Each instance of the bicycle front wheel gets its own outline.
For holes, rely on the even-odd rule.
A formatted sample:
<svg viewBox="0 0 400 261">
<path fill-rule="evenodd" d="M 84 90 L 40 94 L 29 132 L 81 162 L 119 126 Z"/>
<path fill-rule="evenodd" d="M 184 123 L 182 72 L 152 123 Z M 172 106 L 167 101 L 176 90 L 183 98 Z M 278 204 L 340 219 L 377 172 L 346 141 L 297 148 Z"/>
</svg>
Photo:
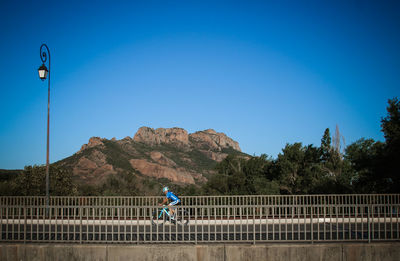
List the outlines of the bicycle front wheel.
<svg viewBox="0 0 400 261">
<path fill-rule="evenodd" d="M 160 215 L 160 211 L 158 210 L 154 210 L 156 211 L 153 211 L 151 219 L 152 224 L 158 226 L 156 225 L 161 225 L 165 223 L 166 221 L 165 215 Z"/>
</svg>

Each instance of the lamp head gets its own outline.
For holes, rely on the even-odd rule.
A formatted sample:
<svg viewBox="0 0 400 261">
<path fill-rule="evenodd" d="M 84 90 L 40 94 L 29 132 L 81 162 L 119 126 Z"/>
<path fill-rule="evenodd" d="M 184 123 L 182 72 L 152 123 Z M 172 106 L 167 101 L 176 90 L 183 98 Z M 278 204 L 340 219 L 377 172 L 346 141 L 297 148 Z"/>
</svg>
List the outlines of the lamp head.
<svg viewBox="0 0 400 261">
<path fill-rule="evenodd" d="M 47 77 L 48 73 L 48 69 L 47 68 L 43 63 L 38 69 L 39 76 L 42 81 L 44 81 Z"/>
</svg>

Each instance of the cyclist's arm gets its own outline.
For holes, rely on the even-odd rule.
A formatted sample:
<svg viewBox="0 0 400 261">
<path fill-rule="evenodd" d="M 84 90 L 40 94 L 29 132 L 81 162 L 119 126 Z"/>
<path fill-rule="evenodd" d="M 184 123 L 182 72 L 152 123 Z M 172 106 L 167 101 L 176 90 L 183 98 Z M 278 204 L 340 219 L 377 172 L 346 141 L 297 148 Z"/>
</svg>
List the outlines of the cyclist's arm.
<svg viewBox="0 0 400 261">
<path fill-rule="evenodd" d="M 165 205 L 167 203 L 168 199 L 169 198 L 165 198 L 161 204 L 159 205 Z"/>
</svg>

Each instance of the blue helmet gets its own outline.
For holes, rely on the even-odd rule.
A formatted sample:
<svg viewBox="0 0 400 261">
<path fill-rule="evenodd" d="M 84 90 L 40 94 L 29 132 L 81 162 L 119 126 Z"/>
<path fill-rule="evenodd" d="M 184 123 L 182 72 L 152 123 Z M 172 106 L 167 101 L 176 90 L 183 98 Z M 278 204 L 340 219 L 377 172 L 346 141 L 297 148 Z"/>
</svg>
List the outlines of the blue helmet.
<svg viewBox="0 0 400 261">
<path fill-rule="evenodd" d="M 164 193 L 169 190 L 168 187 L 165 186 L 162 190 L 163 192 Z"/>
</svg>

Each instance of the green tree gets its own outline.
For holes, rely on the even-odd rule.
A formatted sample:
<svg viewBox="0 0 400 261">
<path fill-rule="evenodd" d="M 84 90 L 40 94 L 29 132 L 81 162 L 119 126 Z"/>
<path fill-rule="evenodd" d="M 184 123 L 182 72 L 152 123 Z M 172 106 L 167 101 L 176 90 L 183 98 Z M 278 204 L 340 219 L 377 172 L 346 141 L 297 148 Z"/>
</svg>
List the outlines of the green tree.
<svg viewBox="0 0 400 261">
<path fill-rule="evenodd" d="M 104 196 L 136 196 L 138 192 L 139 188 L 137 186 L 137 181 L 133 173 L 129 172 L 123 172 L 113 175 L 109 175 L 106 180 L 103 184 L 99 185 L 98 191 L 100 191 L 100 194 Z"/>
<path fill-rule="evenodd" d="M 292 144 L 287 144 L 280 154 L 279 154 L 274 166 L 275 176 L 278 176 L 280 187 L 281 193 L 286 194 L 295 194 L 301 192 L 300 184 L 302 183 L 302 171 L 304 164 L 305 151 L 301 143 L 296 143 Z"/>
<path fill-rule="evenodd" d="M 321 140 L 321 145 L 320 150 L 321 156 L 322 170 L 326 175 L 331 177 L 333 179 L 338 179 L 338 178 L 342 173 L 344 165 L 343 166 L 342 156 L 340 152 L 330 145 L 332 141 L 329 128 L 328 127 L 325 131 L 323 136 Z"/>
<path fill-rule="evenodd" d="M 263 154 L 258 157 L 252 157 L 248 159 L 248 160 L 244 162 L 243 171 L 246 178 L 247 194 L 279 194 L 279 183 L 275 180 L 273 180 L 273 175 L 271 175 L 272 160 L 268 159 L 267 155 Z"/>
<path fill-rule="evenodd" d="M 228 178 L 227 174 L 217 173 L 210 178 L 206 184 L 204 184 L 202 189 L 206 195 L 226 195 L 231 194 L 229 190 L 228 182 Z"/>
<path fill-rule="evenodd" d="M 45 179 L 46 175 L 46 166 L 36 166 L 26 166 L 22 174 L 18 175 L 12 182 L 13 192 L 14 195 L 31 196 L 42 196 L 46 195 L 46 183 Z M 73 195 L 77 194 L 76 184 L 73 182 L 72 173 L 66 169 L 52 165 L 50 165 L 49 172 L 49 192 L 51 196 L 60 196 Z"/>
<path fill-rule="evenodd" d="M 387 111 L 388 115 L 384 118 L 381 121 L 382 133 L 383 131 L 384 135 L 386 142 L 387 146 L 392 147 L 391 149 L 399 149 L 400 139 L 400 103 L 397 97 L 396 98 L 388 100 L 388 104 Z"/>
<path fill-rule="evenodd" d="M 382 182 L 381 175 L 381 157 L 384 148 L 384 144 L 380 142 L 376 142 L 372 139 L 366 139 L 362 138 L 347 147 L 345 151 L 345 160 L 350 163 L 351 167 L 353 171 L 353 175 L 351 179 L 351 182 L 354 187 L 355 191 L 361 193 L 374 193 L 383 192 L 387 186 L 386 182 Z"/>
<path fill-rule="evenodd" d="M 396 98 L 388 100 L 387 116 L 381 120 L 381 124 L 382 130 L 384 134 L 385 140 L 385 144 L 383 156 L 381 167 L 382 171 L 381 176 L 384 182 L 388 183 L 388 192 L 400 192 L 400 170 L 399 172 L 400 162 L 400 103 L 397 97 Z"/>
<path fill-rule="evenodd" d="M 332 152 L 331 144 L 331 140 L 330 129 L 328 128 L 326 128 L 324 132 L 323 136 L 321 140 L 321 147 L 320 145 L 321 157 L 322 161 L 325 162 L 329 160 L 331 156 L 331 150 Z"/>
<path fill-rule="evenodd" d="M 360 139 L 346 148 L 345 159 L 349 161 L 355 173 L 353 177 L 353 183 L 356 191 L 366 193 L 381 193 L 392 192 L 396 193 L 400 192 L 400 175 L 399 171 L 400 153 L 400 103 L 397 98 L 388 100 L 387 112 L 387 116 L 381 119 L 382 132 L 384 132 L 385 142 L 376 142 L 372 139 Z"/>
</svg>

